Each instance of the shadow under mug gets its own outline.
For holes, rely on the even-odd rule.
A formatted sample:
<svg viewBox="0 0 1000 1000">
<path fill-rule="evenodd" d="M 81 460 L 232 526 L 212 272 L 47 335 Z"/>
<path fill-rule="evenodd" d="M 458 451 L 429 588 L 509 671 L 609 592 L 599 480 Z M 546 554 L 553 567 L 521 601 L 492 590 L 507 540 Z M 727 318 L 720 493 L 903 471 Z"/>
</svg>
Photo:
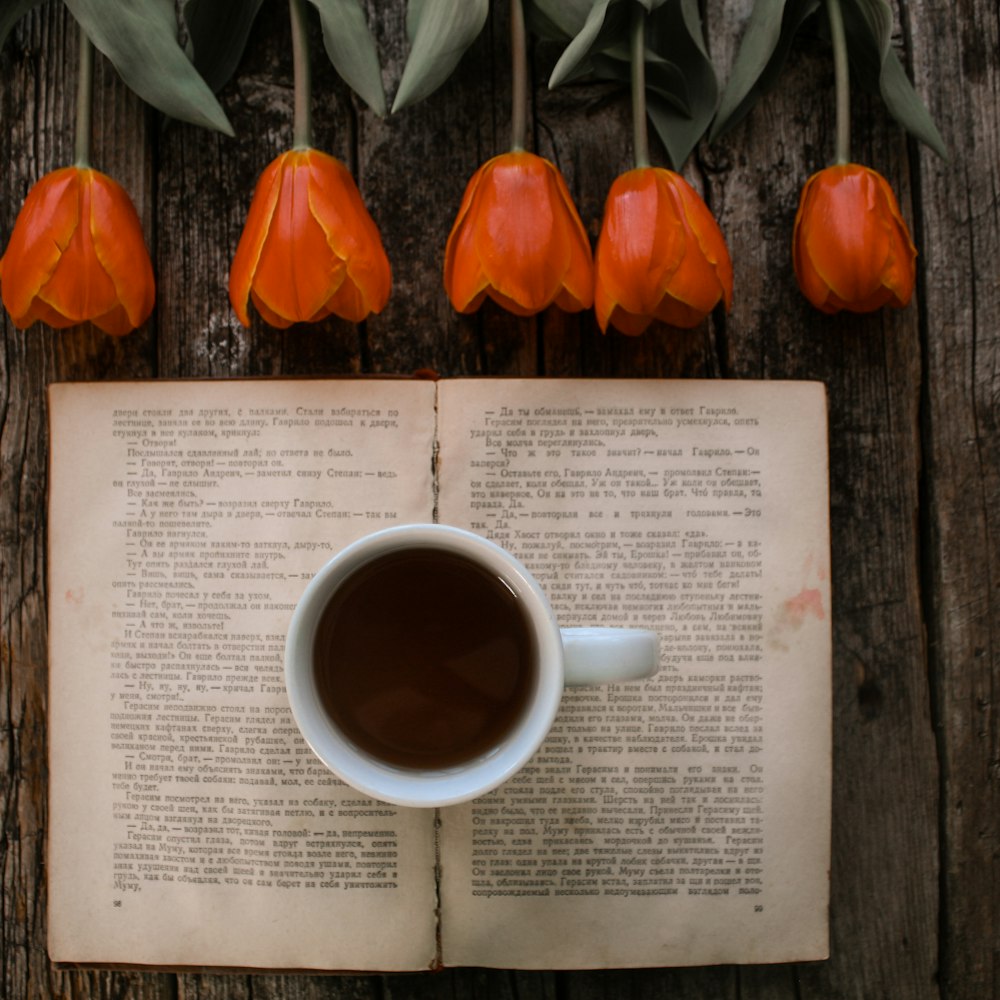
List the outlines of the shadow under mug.
<svg viewBox="0 0 1000 1000">
<path fill-rule="evenodd" d="M 441 524 L 407 524 L 383 529 L 352 543 L 328 561 L 307 585 L 292 615 L 285 648 L 285 680 L 292 713 L 304 739 L 325 766 L 347 784 L 376 799 L 403 806 L 436 807 L 466 801 L 489 792 L 511 777 L 531 758 L 546 737 L 557 712 L 565 686 L 626 682 L 652 676 L 660 666 L 658 634 L 649 630 L 622 628 L 560 628 L 542 587 L 516 558 L 492 541 L 463 529 Z M 458 556 L 497 576 L 515 594 L 525 614 L 535 650 L 533 687 L 526 704 L 499 743 L 487 752 L 454 766 L 424 769 L 396 766 L 362 749 L 340 729 L 323 704 L 314 664 L 318 632 L 331 597 L 374 559 L 408 550 L 431 550 Z"/>
</svg>

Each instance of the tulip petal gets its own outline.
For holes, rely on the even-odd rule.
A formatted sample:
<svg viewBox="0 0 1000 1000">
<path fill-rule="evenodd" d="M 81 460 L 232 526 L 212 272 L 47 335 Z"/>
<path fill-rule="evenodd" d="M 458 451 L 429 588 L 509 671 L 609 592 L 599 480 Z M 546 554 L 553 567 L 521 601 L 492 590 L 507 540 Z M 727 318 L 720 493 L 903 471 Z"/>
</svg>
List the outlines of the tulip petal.
<svg viewBox="0 0 1000 1000">
<path fill-rule="evenodd" d="M 454 308 L 460 313 L 471 312 L 478 308 L 485 297 L 485 288 L 488 283 L 475 254 L 470 226 L 467 219 L 488 163 L 476 171 L 466 186 L 460 207 L 446 243 L 443 278 L 445 287 Z"/>
<path fill-rule="evenodd" d="M 608 196 L 598 253 L 600 280 L 617 305 L 627 312 L 640 316 L 652 317 L 683 259 L 685 239 L 682 223 L 667 185 L 662 184 L 654 169 L 632 170 L 615 181 Z"/>
<path fill-rule="evenodd" d="M 677 229 L 668 219 L 660 221 L 657 209 L 657 190 L 649 171 L 628 171 L 614 180 L 607 196 L 595 256 L 595 312 L 600 328 L 605 332 L 610 321 L 625 334 L 636 335 L 647 327 L 664 281 L 651 276 L 650 269 L 667 270 L 670 254 L 654 253 L 658 229 L 665 240 Z M 634 321 L 626 321 L 625 316 L 632 316 Z"/>
<path fill-rule="evenodd" d="M 701 197 L 683 177 L 676 175 L 675 189 L 679 195 L 687 228 L 696 241 L 700 251 L 699 255 L 714 273 L 715 283 L 706 278 L 701 304 L 694 307 L 709 312 L 719 301 L 719 295 L 713 289 L 716 284 L 727 312 L 731 308 L 733 288 L 733 267 L 725 240 L 717 221 Z M 672 286 L 672 295 L 694 306 L 694 299 L 682 294 L 676 286 Z M 711 297 L 711 304 L 706 307 L 707 299 Z M 708 294 L 708 288 L 713 288 L 712 294 Z"/>
<path fill-rule="evenodd" d="M 117 304 L 105 314 L 92 317 L 90 321 L 105 333 L 114 336 L 123 336 L 129 333 L 144 321 L 134 322 L 129 313 L 123 305 Z"/>
<path fill-rule="evenodd" d="M 613 307 L 608 315 L 608 319 L 602 327 L 602 332 L 606 332 L 608 322 L 623 334 L 630 336 L 637 336 L 642 334 L 648 327 L 654 318 L 650 315 L 642 315 L 631 313 L 619 307 Z"/>
<path fill-rule="evenodd" d="M 38 292 L 38 297 L 66 318 L 78 323 L 109 312 L 118 304 L 118 296 L 113 282 L 102 265 L 95 248 L 93 237 L 92 209 L 94 188 L 93 171 L 84 169 L 78 173 L 79 209 L 80 221 L 48 281 Z"/>
<path fill-rule="evenodd" d="M 674 314 L 687 316 L 687 322 L 678 325 L 693 326 L 702 320 L 725 295 L 725 289 L 718 275 L 715 262 L 709 259 L 695 229 L 691 224 L 691 214 L 696 214 L 691 198 L 676 182 L 670 193 L 674 210 L 682 221 L 685 232 L 684 251 L 678 266 L 669 282 L 669 297 L 689 309 L 679 311 L 671 310 Z M 691 190 L 691 194 L 708 214 L 701 199 Z M 704 218 L 698 218 L 699 225 L 704 228 Z M 678 176 L 677 181 L 686 185 L 686 181 Z M 698 318 L 690 321 L 695 314 Z"/>
<path fill-rule="evenodd" d="M 913 243 L 907 226 L 903 218 L 895 195 L 887 181 L 879 173 L 875 175 L 883 207 L 889 214 L 882 216 L 883 223 L 893 234 L 890 251 L 882 277 L 882 284 L 890 293 L 890 303 L 897 307 L 903 307 L 910 301 L 916 281 L 915 261 L 917 256 L 917 250 Z"/>
<path fill-rule="evenodd" d="M 379 313 L 387 303 L 391 289 L 391 268 L 383 247 L 379 230 L 367 209 L 352 175 L 338 159 L 313 150 L 309 193 L 312 214 L 324 231 L 329 248 L 340 259 L 346 261 L 346 279 L 328 299 L 331 304 L 331 311 L 351 321 L 360 322 L 370 313 Z"/>
<path fill-rule="evenodd" d="M 251 290 L 249 296 L 258 312 L 267 324 L 278 329 L 285 329 L 291 327 L 295 321 L 277 313 L 272 310 L 269 305 L 258 296 L 255 290 Z"/>
<path fill-rule="evenodd" d="M 572 291 L 568 284 L 561 289 L 552 303 L 562 310 L 570 313 L 577 312 L 593 307 L 593 283 L 592 279 L 578 292 Z"/>
<path fill-rule="evenodd" d="M 828 305 L 827 301 L 830 294 L 830 288 L 812 265 L 811 259 L 807 252 L 807 243 L 806 234 L 812 224 L 815 195 L 815 186 L 811 178 L 802 189 L 793 234 L 793 266 L 800 289 L 809 302 L 823 312 L 832 313 L 838 311 L 839 307 Z"/>
<path fill-rule="evenodd" d="M 93 319 L 94 323 L 107 332 L 119 335 L 139 326 L 149 317 L 155 303 L 155 283 L 151 261 L 143 239 L 141 221 L 127 193 L 109 176 L 92 172 L 90 230 L 96 255 L 113 284 L 116 298 L 125 317 L 127 329 L 123 330 L 119 310 L 113 307 L 111 313 L 114 318 Z"/>
<path fill-rule="evenodd" d="M 24 325 L 26 327 L 37 321 L 42 322 L 56 329 L 65 329 L 87 321 L 92 323 L 104 332 L 117 337 L 123 336 L 132 331 L 135 327 L 123 306 L 116 304 L 106 313 L 81 319 L 75 316 L 68 316 L 60 312 L 42 299 L 36 299 L 29 317 Z"/>
<path fill-rule="evenodd" d="M 517 162 L 497 165 L 490 175 L 490 183 L 482 185 L 479 192 L 473 236 L 476 256 L 491 287 L 501 298 L 518 302 L 529 315 L 540 311 L 552 301 L 559 286 L 563 261 L 562 247 L 557 246 L 553 211 L 547 179 Z"/>
<path fill-rule="evenodd" d="M 350 322 L 358 323 L 364 321 L 371 312 L 379 313 L 384 306 L 386 300 L 370 302 L 359 287 L 349 278 L 342 282 L 338 289 L 326 302 L 312 322 L 332 313 Z"/>
<path fill-rule="evenodd" d="M 508 297 L 491 287 L 486 290 L 485 294 L 495 302 L 502 308 L 516 316 L 525 318 L 536 315 L 540 310 L 532 306 L 524 306 L 518 301 Z"/>
<path fill-rule="evenodd" d="M 578 311 L 592 307 L 593 301 L 593 254 L 587 234 L 562 175 L 553 166 L 551 169 L 557 190 L 563 206 L 561 221 L 567 252 L 567 262 L 562 278 L 562 290 L 554 301 L 565 311 Z"/>
<path fill-rule="evenodd" d="M 282 165 L 287 154 L 283 154 L 271 162 L 262 173 L 256 185 L 244 227 L 230 268 L 229 285 L 230 303 L 243 326 L 250 327 L 250 320 L 247 305 L 261 253 L 277 203 L 280 190 Z"/>
<path fill-rule="evenodd" d="M 489 279 L 482 267 L 475 246 L 475 229 L 469 218 L 471 207 L 475 202 L 478 172 L 468 186 L 461 210 L 447 241 L 444 274 L 445 286 L 453 306 L 460 314 L 477 310 L 485 298 Z"/>
<path fill-rule="evenodd" d="M 286 155 L 277 203 L 270 221 L 270 228 L 261 250 L 252 288 L 272 311 L 294 322 L 305 322 L 321 308 L 344 280 L 346 269 L 344 261 L 331 254 L 324 229 L 313 216 L 309 199 L 310 167 L 306 152 L 294 151 Z"/>
<path fill-rule="evenodd" d="M 19 213 L 4 258 L 2 298 L 5 307 L 19 328 L 25 328 L 35 321 L 32 313 L 33 301 L 39 290 L 50 278 L 79 223 L 79 193 L 76 168 L 68 167 L 47 174 L 31 188 Z"/>
<path fill-rule="evenodd" d="M 65 316 L 47 303 L 40 299 L 36 299 L 32 304 L 28 312 L 15 321 L 15 325 L 21 329 L 26 329 L 36 322 L 42 322 L 55 329 L 65 329 L 77 325 L 80 321 L 74 318 Z"/>
<path fill-rule="evenodd" d="M 667 295 L 662 299 L 655 312 L 655 318 L 672 326 L 682 329 L 689 329 L 695 327 L 704 320 L 711 307 L 707 310 L 696 307 Z"/>
</svg>

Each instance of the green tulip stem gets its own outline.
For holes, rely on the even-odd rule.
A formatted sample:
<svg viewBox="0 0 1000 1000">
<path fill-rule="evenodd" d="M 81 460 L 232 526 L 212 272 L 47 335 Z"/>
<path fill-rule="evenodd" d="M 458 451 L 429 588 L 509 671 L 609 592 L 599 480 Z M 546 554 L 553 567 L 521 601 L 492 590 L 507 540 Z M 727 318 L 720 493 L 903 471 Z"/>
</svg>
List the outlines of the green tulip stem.
<svg viewBox="0 0 1000 1000">
<path fill-rule="evenodd" d="M 511 0 L 511 36 L 512 88 L 511 151 L 524 151 L 527 129 L 527 101 L 528 81 L 527 58 L 527 42 L 524 13 L 522 0 Z"/>
<path fill-rule="evenodd" d="M 304 0 L 289 0 L 293 57 L 294 89 L 294 109 L 293 144 L 295 149 L 306 149 L 312 147 L 311 84 L 311 69 L 309 57 L 308 35 Z"/>
<path fill-rule="evenodd" d="M 646 12 L 640 3 L 633 1 L 631 15 L 630 52 L 630 65 L 634 160 L 636 168 L 645 168 L 650 166 L 650 160 L 647 118 L 645 66 L 645 34 Z"/>
<path fill-rule="evenodd" d="M 75 145 L 75 165 L 84 168 L 90 167 L 92 122 L 92 103 L 94 66 L 93 47 L 87 34 L 81 26 L 79 33 L 79 53 L 78 82 L 76 102 Z"/>
<path fill-rule="evenodd" d="M 850 162 L 851 123 L 850 118 L 850 83 L 847 44 L 842 11 L 839 0 L 826 0 L 833 52 L 835 81 L 836 118 L 835 163 L 841 165 Z"/>
</svg>

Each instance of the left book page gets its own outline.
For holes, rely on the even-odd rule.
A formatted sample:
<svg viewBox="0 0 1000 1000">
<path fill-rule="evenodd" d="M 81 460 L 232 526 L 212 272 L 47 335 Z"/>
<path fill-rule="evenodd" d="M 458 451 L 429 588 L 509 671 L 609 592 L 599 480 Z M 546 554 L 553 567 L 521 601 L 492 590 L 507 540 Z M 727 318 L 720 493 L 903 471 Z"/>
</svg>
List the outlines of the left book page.
<svg viewBox="0 0 1000 1000">
<path fill-rule="evenodd" d="M 417 381 L 250 380 L 242 381 L 60 384 L 50 388 L 49 651 L 50 834 L 48 851 L 49 949 L 53 961 L 187 966 L 398 970 L 426 968 L 436 957 L 433 813 L 398 809 L 350 791 L 317 762 L 294 727 L 283 684 L 283 643 L 290 615 L 305 583 L 333 553 L 364 533 L 398 522 L 433 520 L 434 383 Z"/>
</svg>

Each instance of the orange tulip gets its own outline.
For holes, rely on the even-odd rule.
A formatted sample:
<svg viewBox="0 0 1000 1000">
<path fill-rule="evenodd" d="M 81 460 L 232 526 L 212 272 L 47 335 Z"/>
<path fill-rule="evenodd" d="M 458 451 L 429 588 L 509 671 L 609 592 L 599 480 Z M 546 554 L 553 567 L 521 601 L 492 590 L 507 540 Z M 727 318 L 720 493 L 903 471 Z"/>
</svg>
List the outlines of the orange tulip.
<svg viewBox="0 0 1000 1000">
<path fill-rule="evenodd" d="M 654 318 L 676 327 L 690 328 L 698 324 L 721 301 L 730 308 L 733 288 L 733 270 L 727 246 L 716 221 L 695 189 L 677 172 L 657 167 L 638 167 L 619 176 L 612 185 L 607 198 L 595 259 L 595 311 L 600 328 L 606 332 L 609 322 L 626 335 L 640 335 Z"/>
<path fill-rule="evenodd" d="M 909 302 L 914 288 L 916 251 L 889 183 L 876 171 L 854 163 L 828 167 L 811 176 L 803 188 L 794 226 L 793 243 L 794 267 L 800 290 L 815 307 L 829 314 L 844 309 L 855 312 L 869 312 L 886 305 L 901 307 Z"/>
<path fill-rule="evenodd" d="M 513 151 L 492 158 L 477 170 L 467 187 L 445 250 L 444 285 L 455 310 L 465 314 L 477 310 L 487 296 L 517 316 L 530 316 L 554 304 L 567 311 L 579 311 L 592 305 L 592 253 L 587 235 L 562 176 L 552 162 L 526 151 Z"/>
<path fill-rule="evenodd" d="M 32 187 L 17 218 L 8 247 L 0 263 L 0 281 L 3 303 L 18 328 L 26 328 L 39 320 L 55 328 L 65 328 L 89 321 L 111 335 L 120 336 L 141 325 L 149 317 L 155 301 L 155 282 L 138 215 L 125 190 L 110 177 L 89 167 L 71 166 L 47 174 Z"/>
<path fill-rule="evenodd" d="M 283 329 L 297 322 L 317 322 L 332 314 L 357 323 L 385 308 L 391 290 L 391 270 L 377 227 L 365 207 L 353 177 L 340 160 L 314 149 L 292 149 L 271 161 L 257 183 L 245 225 L 231 267 L 228 289 L 232 305 L 242 324 L 249 327 L 248 298 L 252 300 L 266 323 Z"/>
</svg>

